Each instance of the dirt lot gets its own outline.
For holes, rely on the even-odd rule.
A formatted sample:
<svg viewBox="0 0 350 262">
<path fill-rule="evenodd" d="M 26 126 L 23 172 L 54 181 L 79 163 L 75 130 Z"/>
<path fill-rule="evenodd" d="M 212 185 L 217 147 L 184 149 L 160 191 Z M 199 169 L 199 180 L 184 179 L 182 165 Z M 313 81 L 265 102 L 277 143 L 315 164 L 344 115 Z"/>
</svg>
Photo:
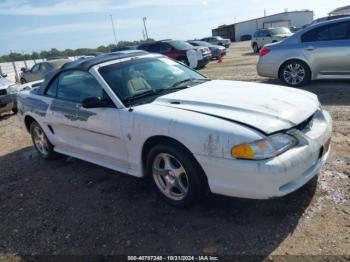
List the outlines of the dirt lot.
<svg viewBox="0 0 350 262">
<path fill-rule="evenodd" d="M 72 158 L 64 158 L 54 162 L 47 162 L 39 158 L 33 148 L 28 134 L 21 128 L 14 115 L 3 115 L 0 120 L 0 253 L 6 255 L 1 258 L 16 259 L 25 254 L 100 254 L 104 255 L 123 254 L 212 254 L 225 255 L 250 254 L 265 256 L 290 254 L 305 255 L 350 255 L 350 209 L 349 205 L 350 189 L 349 177 L 350 173 L 350 82 L 334 81 L 314 82 L 305 89 L 317 94 L 325 108 L 331 112 L 334 122 L 334 131 L 332 143 L 332 151 L 330 159 L 317 178 L 296 192 L 284 198 L 264 201 L 245 200 L 211 195 L 196 207 L 185 210 L 175 209 L 163 203 L 143 180 L 116 173 L 107 169 Z M 257 56 L 252 54 L 246 42 L 232 45 L 222 64 L 212 63 L 201 72 L 214 79 L 226 79 L 263 82 L 278 84 L 278 82 L 258 77 L 255 68 Z"/>
</svg>

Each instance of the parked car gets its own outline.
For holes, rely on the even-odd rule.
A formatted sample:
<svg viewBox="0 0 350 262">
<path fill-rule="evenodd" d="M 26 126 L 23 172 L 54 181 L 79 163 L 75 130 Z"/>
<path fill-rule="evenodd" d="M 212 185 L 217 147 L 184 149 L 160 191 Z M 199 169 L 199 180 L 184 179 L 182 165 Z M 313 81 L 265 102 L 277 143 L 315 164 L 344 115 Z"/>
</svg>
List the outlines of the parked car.
<svg viewBox="0 0 350 262">
<path fill-rule="evenodd" d="M 222 55 L 220 56 L 225 56 L 226 54 L 226 48 L 222 46 L 218 45 L 213 45 L 209 43 L 204 41 L 191 40 L 187 42 L 194 46 L 199 46 L 206 47 L 210 49 L 212 58 L 214 59 L 218 59 L 220 54 Z"/>
<path fill-rule="evenodd" d="M 138 47 L 139 50 L 144 50 L 153 53 L 159 53 L 167 56 L 173 59 L 181 62 L 189 66 L 189 62 L 187 58 L 187 50 L 193 50 L 201 52 L 203 58 L 198 61 L 198 67 L 196 68 L 201 68 L 208 64 L 211 59 L 211 53 L 209 48 L 205 47 L 195 47 L 184 41 L 174 40 L 162 40 L 157 42 L 147 43 L 143 44 Z"/>
<path fill-rule="evenodd" d="M 128 50 L 137 50 L 138 48 L 138 46 L 137 45 L 133 45 L 131 46 L 127 46 L 115 48 L 112 49 L 111 52 L 125 51 Z"/>
<path fill-rule="evenodd" d="M 257 69 L 259 75 L 274 78 L 278 78 L 287 85 L 292 86 L 301 86 L 315 79 L 350 79 L 350 18 L 344 18 L 316 24 L 296 33 L 285 41 L 278 43 L 266 45 L 260 52 L 260 56 Z"/>
<path fill-rule="evenodd" d="M 324 22 L 337 19 L 350 17 L 350 14 L 343 14 L 341 15 L 336 15 L 324 17 L 313 20 L 310 25 L 312 25 L 322 22 Z"/>
<path fill-rule="evenodd" d="M 223 46 L 227 48 L 229 48 L 231 44 L 231 40 L 229 39 L 225 39 L 219 36 L 214 36 L 212 37 L 207 37 L 200 40 L 203 41 L 204 41 L 214 45 L 219 45 Z"/>
<path fill-rule="evenodd" d="M 289 28 L 292 33 L 294 33 L 298 31 L 304 29 L 302 27 L 298 27 L 292 26 L 290 27 Z"/>
<path fill-rule="evenodd" d="M 250 41 L 252 38 L 252 36 L 250 35 L 242 35 L 240 39 L 240 41 Z"/>
<path fill-rule="evenodd" d="M 50 60 L 43 62 L 38 63 L 33 66 L 30 70 L 25 69 L 27 68 L 22 68 L 22 73 L 20 78 L 21 84 L 25 83 L 39 80 L 43 79 L 46 74 L 51 71 L 59 68 L 63 65 L 69 62 L 71 62 L 71 60 L 67 59 L 59 59 L 57 60 Z"/>
<path fill-rule="evenodd" d="M 253 49 L 254 53 L 258 53 L 259 51 L 264 45 L 281 41 L 291 36 L 293 34 L 292 33 L 289 28 L 285 27 L 275 27 L 277 28 L 263 29 L 259 30 L 255 32 L 251 41 L 251 45 Z"/>
<path fill-rule="evenodd" d="M 17 114 L 17 110 L 16 95 L 19 90 L 19 86 L 16 84 L 5 78 L 6 75 L 0 75 L 0 114 L 5 112 L 12 111 Z"/>
<path fill-rule="evenodd" d="M 214 193 L 230 196 L 258 199 L 266 199 L 283 196 L 300 188 L 316 175 L 328 157 L 332 123 L 330 115 L 322 109 L 316 95 L 306 91 L 273 85 L 232 81 L 210 80 L 197 72 L 165 56 L 141 51 L 124 51 L 86 60 L 77 60 L 48 75 L 39 88 L 21 92 L 18 100 L 19 118 L 31 135 L 38 154 L 45 159 L 54 159 L 58 153 L 71 156 L 137 177 L 148 177 L 161 197 L 171 204 L 180 207 L 189 205 L 200 199 L 203 194 L 209 190 Z M 130 191 L 130 195 L 137 193 Z"/>
</svg>

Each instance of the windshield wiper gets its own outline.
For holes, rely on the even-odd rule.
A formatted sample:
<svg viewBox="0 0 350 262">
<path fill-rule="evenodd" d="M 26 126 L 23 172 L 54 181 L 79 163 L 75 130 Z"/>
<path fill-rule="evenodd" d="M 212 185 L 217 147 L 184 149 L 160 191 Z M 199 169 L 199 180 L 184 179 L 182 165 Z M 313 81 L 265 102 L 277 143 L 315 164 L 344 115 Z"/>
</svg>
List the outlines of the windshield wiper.
<svg viewBox="0 0 350 262">
<path fill-rule="evenodd" d="M 182 80 L 173 84 L 169 89 L 175 90 L 173 89 L 179 89 L 177 88 L 181 89 L 189 87 L 190 86 L 184 85 L 183 84 L 190 82 L 206 82 L 211 80 L 209 79 L 204 79 L 206 78 L 202 79 L 189 78 Z"/>
<path fill-rule="evenodd" d="M 163 94 L 170 92 L 173 92 L 177 90 L 185 89 L 189 87 L 188 85 L 182 85 L 189 82 L 200 81 L 211 81 L 208 79 L 193 79 L 189 78 L 177 82 L 172 85 L 172 86 L 168 88 L 156 89 L 149 90 L 142 93 L 124 98 L 123 101 L 125 104 L 129 104 L 136 100 L 151 96 L 155 96 Z"/>
<path fill-rule="evenodd" d="M 177 82 L 172 85 L 169 89 L 172 89 L 180 86 L 185 83 L 193 81 L 195 79 L 187 78 L 189 79 L 185 79 Z"/>
<path fill-rule="evenodd" d="M 127 97 L 123 99 L 125 102 L 129 102 L 128 103 L 133 101 L 137 99 L 144 98 L 144 97 L 156 95 L 158 92 L 152 89 L 153 90 L 149 90 L 139 94 Z"/>
</svg>

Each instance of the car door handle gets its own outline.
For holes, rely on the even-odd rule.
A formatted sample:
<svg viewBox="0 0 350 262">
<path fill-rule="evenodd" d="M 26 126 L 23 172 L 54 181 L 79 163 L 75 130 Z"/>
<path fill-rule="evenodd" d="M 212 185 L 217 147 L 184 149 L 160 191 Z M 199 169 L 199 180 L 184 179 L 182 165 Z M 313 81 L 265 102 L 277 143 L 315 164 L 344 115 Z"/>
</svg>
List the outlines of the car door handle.
<svg viewBox="0 0 350 262">
<path fill-rule="evenodd" d="M 308 46 L 310 47 L 306 47 L 305 50 L 310 51 L 314 51 L 316 48 L 312 46 Z"/>
</svg>

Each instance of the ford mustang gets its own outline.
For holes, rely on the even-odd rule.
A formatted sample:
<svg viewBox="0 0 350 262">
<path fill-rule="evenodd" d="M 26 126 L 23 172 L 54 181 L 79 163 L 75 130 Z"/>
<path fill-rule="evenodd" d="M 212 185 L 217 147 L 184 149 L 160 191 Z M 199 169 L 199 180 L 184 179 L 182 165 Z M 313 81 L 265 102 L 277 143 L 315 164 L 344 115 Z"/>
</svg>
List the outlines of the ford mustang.
<svg viewBox="0 0 350 262">
<path fill-rule="evenodd" d="M 54 159 L 61 154 L 79 158 L 132 176 L 149 178 L 159 195 L 170 204 L 180 207 L 191 205 L 208 192 L 241 198 L 264 199 L 283 196 L 300 188 L 318 173 L 328 157 L 332 123 L 330 115 L 322 109 L 316 95 L 306 91 L 273 85 L 231 81 L 211 80 L 182 64 L 161 55 L 137 51 L 122 51 L 93 58 L 88 58 L 65 64 L 62 68 L 48 74 L 40 87 L 21 92 L 18 97 L 18 116 L 31 135 L 35 148 L 43 159 Z"/>
</svg>

